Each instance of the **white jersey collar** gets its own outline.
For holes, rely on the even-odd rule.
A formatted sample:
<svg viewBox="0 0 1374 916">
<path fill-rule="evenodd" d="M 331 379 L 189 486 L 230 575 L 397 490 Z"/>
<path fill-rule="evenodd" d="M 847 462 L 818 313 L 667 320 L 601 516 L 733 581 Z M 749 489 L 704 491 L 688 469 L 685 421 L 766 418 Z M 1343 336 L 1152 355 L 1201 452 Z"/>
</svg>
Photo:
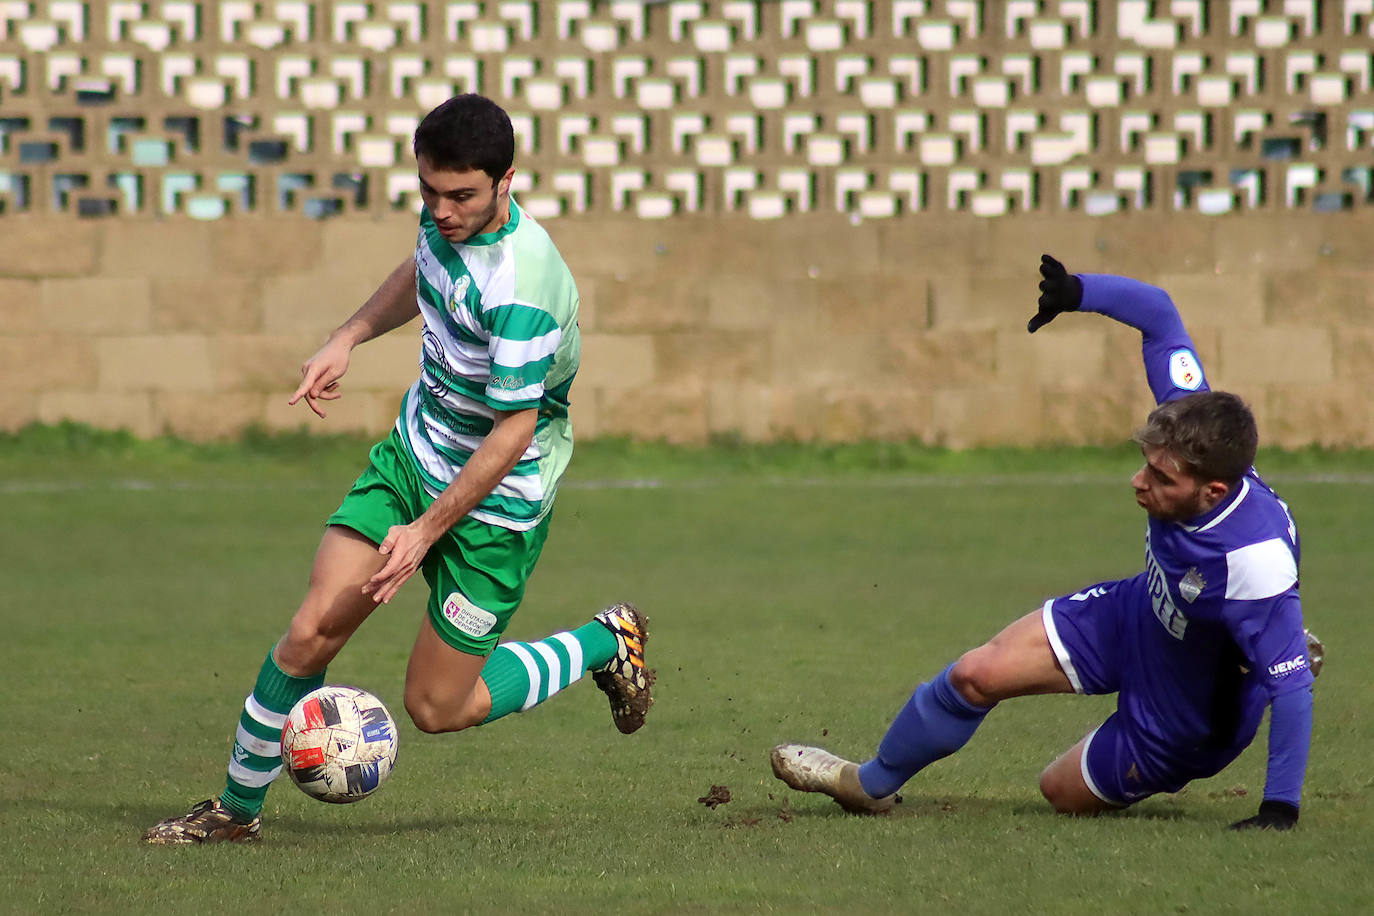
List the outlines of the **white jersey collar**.
<svg viewBox="0 0 1374 916">
<path fill-rule="evenodd" d="M 1248 494 L 1250 487 L 1248 477 L 1242 477 L 1241 484 L 1228 504 L 1221 508 L 1212 510 L 1217 513 L 1211 520 L 1199 525 L 1191 525 L 1180 522 L 1179 525 L 1186 531 L 1193 533 L 1210 530 L 1226 519 L 1244 500 Z"/>
</svg>

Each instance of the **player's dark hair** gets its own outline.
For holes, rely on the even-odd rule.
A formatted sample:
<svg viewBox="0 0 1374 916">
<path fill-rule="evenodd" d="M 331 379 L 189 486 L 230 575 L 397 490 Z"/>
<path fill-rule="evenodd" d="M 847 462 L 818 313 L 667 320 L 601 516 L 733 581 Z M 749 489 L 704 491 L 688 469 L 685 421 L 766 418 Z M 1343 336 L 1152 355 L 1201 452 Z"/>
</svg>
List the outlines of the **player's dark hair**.
<svg viewBox="0 0 1374 916">
<path fill-rule="evenodd" d="M 1146 422 L 1133 436 L 1134 441 L 1143 447 L 1161 448 L 1176 456 L 1191 474 L 1205 481 L 1221 481 L 1235 485 L 1253 464 L 1258 444 L 1258 430 L 1252 413 L 1242 399 L 1228 392 L 1210 391 L 1191 395 L 1159 405 L 1149 415 Z"/>
<path fill-rule="evenodd" d="M 510 169 L 514 158 L 514 136 L 511 122 L 506 112 L 492 100 L 476 94 L 463 94 L 452 98 L 430 111 L 421 121 L 415 132 L 413 146 L 416 157 L 425 156 L 434 168 L 449 171 L 481 170 L 496 182 Z"/>
</svg>

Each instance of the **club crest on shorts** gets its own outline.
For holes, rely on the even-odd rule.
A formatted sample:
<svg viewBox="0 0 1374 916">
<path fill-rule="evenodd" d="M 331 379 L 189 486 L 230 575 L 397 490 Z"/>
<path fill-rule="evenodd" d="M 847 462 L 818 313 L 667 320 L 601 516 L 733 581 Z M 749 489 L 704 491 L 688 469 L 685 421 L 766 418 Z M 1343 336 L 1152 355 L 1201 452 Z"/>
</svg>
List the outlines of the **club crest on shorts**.
<svg viewBox="0 0 1374 916">
<path fill-rule="evenodd" d="M 1196 567 L 1192 567 L 1180 581 L 1178 586 L 1180 594 L 1187 602 L 1192 603 L 1198 598 L 1206 586 L 1205 580 L 1198 571 Z"/>
<path fill-rule="evenodd" d="M 453 592 L 445 600 L 442 607 L 442 613 L 449 623 L 462 632 L 471 637 L 482 637 L 489 633 L 497 623 L 496 615 L 478 607 L 459 592 Z"/>
</svg>

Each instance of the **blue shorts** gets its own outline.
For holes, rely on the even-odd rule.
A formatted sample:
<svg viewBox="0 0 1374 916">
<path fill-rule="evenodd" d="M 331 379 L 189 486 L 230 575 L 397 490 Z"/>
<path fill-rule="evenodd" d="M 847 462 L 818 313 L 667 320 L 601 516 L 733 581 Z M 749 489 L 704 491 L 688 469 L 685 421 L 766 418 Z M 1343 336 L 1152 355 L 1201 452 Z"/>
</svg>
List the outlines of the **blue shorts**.
<svg viewBox="0 0 1374 916">
<path fill-rule="evenodd" d="M 1153 618 L 1143 574 L 1132 579 L 1098 583 L 1079 592 L 1046 601 L 1042 609 L 1043 625 L 1059 664 L 1078 693 L 1089 695 L 1119 693 L 1118 709 L 1088 737 L 1081 762 L 1083 779 L 1095 796 L 1112 805 L 1126 806 L 1155 793 L 1174 793 L 1193 780 L 1220 773 L 1251 742 L 1265 703 L 1259 693 L 1247 696 L 1243 713 L 1245 723 L 1230 746 L 1201 750 L 1171 745 L 1168 734 L 1157 723 L 1147 722 L 1134 698 L 1149 693 L 1148 665 L 1136 652 L 1139 642 L 1134 626 L 1143 614 Z"/>
</svg>

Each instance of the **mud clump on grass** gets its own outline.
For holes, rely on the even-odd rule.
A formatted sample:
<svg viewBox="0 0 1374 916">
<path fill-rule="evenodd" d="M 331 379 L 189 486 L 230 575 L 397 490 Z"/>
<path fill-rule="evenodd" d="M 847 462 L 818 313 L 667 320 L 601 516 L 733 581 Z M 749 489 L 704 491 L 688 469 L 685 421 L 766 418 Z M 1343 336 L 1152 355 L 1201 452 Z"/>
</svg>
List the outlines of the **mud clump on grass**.
<svg viewBox="0 0 1374 916">
<path fill-rule="evenodd" d="M 721 785 L 712 785 L 708 793 L 704 796 L 698 798 L 697 801 L 702 804 L 713 810 L 720 805 L 726 804 L 730 802 L 732 797 L 728 787 Z"/>
</svg>

